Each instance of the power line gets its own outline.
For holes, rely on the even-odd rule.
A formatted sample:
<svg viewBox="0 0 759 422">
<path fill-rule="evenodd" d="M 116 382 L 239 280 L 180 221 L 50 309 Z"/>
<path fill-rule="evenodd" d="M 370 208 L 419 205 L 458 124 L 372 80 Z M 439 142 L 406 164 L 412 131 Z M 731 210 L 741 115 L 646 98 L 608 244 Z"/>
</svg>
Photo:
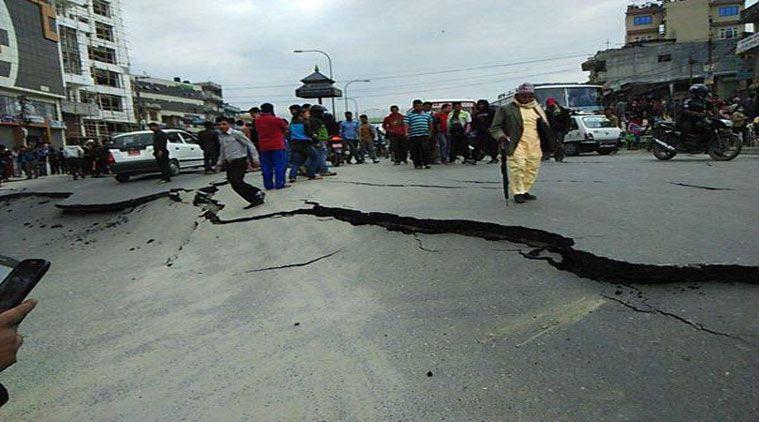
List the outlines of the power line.
<svg viewBox="0 0 759 422">
<path fill-rule="evenodd" d="M 423 76 L 427 76 L 462 72 L 466 71 L 487 69 L 501 67 L 509 67 L 521 65 L 541 63 L 565 59 L 569 59 L 581 57 L 588 57 L 589 53 L 573 53 L 575 54 L 545 58 L 503 63 L 499 63 L 448 69 L 444 70 L 399 74 L 368 76 L 364 79 L 379 80 L 384 80 Z M 225 87 L 225 91 L 240 90 L 292 87 L 294 83 L 287 84 L 266 85 L 250 86 L 239 86 Z M 345 81 L 336 81 L 340 83 Z"/>
</svg>

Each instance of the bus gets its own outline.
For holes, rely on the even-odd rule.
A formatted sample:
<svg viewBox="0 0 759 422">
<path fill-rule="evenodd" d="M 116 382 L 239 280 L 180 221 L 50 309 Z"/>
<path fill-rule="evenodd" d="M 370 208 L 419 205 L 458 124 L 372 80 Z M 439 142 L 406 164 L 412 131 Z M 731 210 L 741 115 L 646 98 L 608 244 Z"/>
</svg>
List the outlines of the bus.
<svg viewBox="0 0 759 422">
<path fill-rule="evenodd" d="M 456 102 L 460 102 L 463 109 L 469 111 L 470 113 L 474 111 L 476 101 L 471 99 L 451 99 L 447 100 L 428 100 L 432 103 L 432 107 L 435 112 L 439 112 L 444 104 L 452 104 Z"/>
<path fill-rule="evenodd" d="M 603 102 L 603 87 L 600 85 L 593 85 L 577 83 L 546 83 L 535 85 L 535 95 L 538 102 L 544 107 L 548 98 L 555 98 L 560 106 L 582 113 L 596 113 L 600 112 L 604 109 Z M 506 93 L 500 94 L 494 104 L 500 106 L 507 104 L 513 100 L 516 89 Z"/>
</svg>

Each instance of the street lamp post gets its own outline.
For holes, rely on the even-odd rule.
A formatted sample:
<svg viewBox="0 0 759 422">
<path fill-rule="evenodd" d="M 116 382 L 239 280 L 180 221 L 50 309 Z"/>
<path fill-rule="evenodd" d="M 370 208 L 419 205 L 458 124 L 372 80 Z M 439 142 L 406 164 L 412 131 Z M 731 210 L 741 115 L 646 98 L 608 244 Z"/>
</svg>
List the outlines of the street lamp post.
<svg viewBox="0 0 759 422">
<path fill-rule="evenodd" d="M 359 115 L 360 113 L 360 109 L 358 101 L 356 98 L 347 98 L 347 100 L 352 101 L 354 105 L 356 113 L 356 115 Z"/>
<path fill-rule="evenodd" d="M 349 112 L 348 101 L 348 87 L 353 83 L 358 82 L 367 83 L 372 82 L 368 79 L 357 79 L 349 81 L 345 84 L 345 85 L 343 94 L 345 99 L 345 110 Z"/>
<path fill-rule="evenodd" d="M 302 53 L 318 53 L 323 55 L 327 58 L 328 62 L 329 74 L 330 79 L 334 80 L 332 61 L 331 57 L 324 51 L 315 49 L 305 50 L 301 50 L 300 49 L 292 51 L 297 54 Z M 333 96 L 331 99 L 332 113 L 334 117 L 336 112 L 335 107 L 335 100 Z"/>
</svg>

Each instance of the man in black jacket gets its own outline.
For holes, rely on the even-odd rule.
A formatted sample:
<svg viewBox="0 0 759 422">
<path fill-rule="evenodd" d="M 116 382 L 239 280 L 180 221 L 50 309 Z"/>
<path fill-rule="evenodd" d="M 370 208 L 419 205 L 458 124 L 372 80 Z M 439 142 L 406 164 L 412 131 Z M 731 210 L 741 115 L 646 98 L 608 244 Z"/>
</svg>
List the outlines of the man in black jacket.
<svg viewBox="0 0 759 422">
<path fill-rule="evenodd" d="M 562 162 L 565 156 L 563 145 L 566 134 L 570 131 L 571 115 L 569 110 L 559 105 L 556 99 L 552 98 L 548 98 L 546 102 L 546 112 L 549 122 L 548 122 L 554 133 L 556 140 L 556 144 L 554 147 L 554 157 L 556 162 Z"/>
<path fill-rule="evenodd" d="M 162 175 L 162 183 L 167 183 L 171 181 L 171 173 L 168 146 L 168 135 L 161 130 L 160 126 L 156 123 L 150 123 L 149 128 L 153 133 L 153 146 L 154 150 L 153 153 Z"/>
<path fill-rule="evenodd" d="M 204 155 L 204 165 L 205 173 L 212 173 L 219 158 L 219 134 L 212 122 L 206 122 L 204 125 L 205 129 L 198 133 L 198 140 Z"/>
</svg>

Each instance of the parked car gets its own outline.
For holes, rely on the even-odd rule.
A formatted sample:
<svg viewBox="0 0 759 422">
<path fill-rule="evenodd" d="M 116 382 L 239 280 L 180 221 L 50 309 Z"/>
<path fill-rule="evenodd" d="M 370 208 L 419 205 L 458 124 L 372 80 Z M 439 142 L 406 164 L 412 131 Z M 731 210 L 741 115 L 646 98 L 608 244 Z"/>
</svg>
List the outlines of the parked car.
<svg viewBox="0 0 759 422">
<path fill-rule="evenodd" d="M 564 141 L 564 149 L 566 154 L 571 156 L 586 152 L 597 152 L 603 155 L 618 151 L 621 141 L 622 131 L 603 115 L 575 115 L 571 117 L 570 130 L 567 134 Z"/>
<path fill-rule="evenodd" d="M 160 170 L 153 155 L 153 131 L 137 131 L 114 136 L 111 146 L 110 153 L 112 157 L 113 167 L 117 182 L 127 182 L 134 175 L 160 173 Z M 168 135 L 169 141 L 167 147 L 169 151 L 171 174 L 175 176 L 180 173 L 180 169 L 203 168 L 203 153 L 195 136 L 187 132 L 179 130 L 168 129 L 163 131 Z"/>
</svg>

